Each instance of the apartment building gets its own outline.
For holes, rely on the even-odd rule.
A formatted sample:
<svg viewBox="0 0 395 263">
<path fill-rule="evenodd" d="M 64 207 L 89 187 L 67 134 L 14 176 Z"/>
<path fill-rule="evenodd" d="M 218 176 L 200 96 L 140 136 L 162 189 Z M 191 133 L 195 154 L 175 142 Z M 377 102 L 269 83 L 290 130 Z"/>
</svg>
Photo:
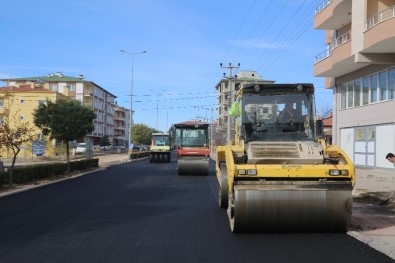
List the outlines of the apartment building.
<svg viewBox="0 0 395 263">
<path fill-rule="evenodd" d="M 357 166 L 390 168 L 394 167 L 384 158 L 388 152 L 395 152 L 395 102 L 394 98 L 395 82 L 395 0 L 325 0 L 316 11 L 314 18 L 314 29 L 319 30 L 325 30 L 325 38 L 323 42 L 323 52 L 315 57 L 313 68 L 314 76 L 325 78 L 325 87 L 333 90 L 333 143 L 344 149 Z"/>
<path fill-rule="evenodd" d="M 235 96 L 237 92 L 243 85 L 250 84 L 263 84 L 274 83 L 274 81 L 268 80 L 263 80 L 257 71 L 249 71 L 245 70 L 240 72 L 234 76 L 230 76 L 222 79 L 216 84 L 215 88 L 217 92 L 217 100 L 218 122 L 217 131 L 222 132 L 225 137 L 228 126 L 228 120 L 229 116 L 228 111 Z M 231 138 L 233 141 L 234 127 L 233 122 L 230 126 L 232 132 L 231 134 Z"/>
<path fill-rule="evenodd" d="M 37 87 L 48 92 L 48 94 L 60 94 L 80 101 L 84 104 L 90 106 L 95 112 L 97 117 L 94 121 L 94 131 L 86 136 L 82 141 L 86 141 L 90 140 L 94 145 L 99 144 L 100 137 L 108 136 L 111 142 L 113 141 L 114 133 L 114 116 L 115 98 L 117 97 L 95 83 L 84 79 L 83 75 L 79 75 L 79 77 L 73 77 L 65 76 L 60 72 L 44 76 L 21 78 L 1 79 L 8 87 L 12 87 L 16 90 L 23 88 L 27 94 L 34 93 Z M 33 109 L 23 107 L 22 109 L 25 115 L 31 115 Z M 26 88 L 30 86 L 30 90 Z"/>
<path fill-rule="evenodd" d="M 129 140 L 130 122 L 130 110 L 127 109 L 123 107 L 116 105 L 114 109 L 115 110 L 114 119 L 114 133 L 113 146 L 123 146 L 128 147 Z"/>
<path fill-rule="evenodd" d="M 34 109 L 36 109 L 39 105 L 47 100 L 54 101 L 66 97 L 65 95 L 48 90 L 36 85 L 30 86 L 32 85 L 23 85 L 19 87 L 11 86 L 0 87 L 0 123 L 8 118 L 10 121 L 21 122 L 28 122 L 32 128 L 35 128 L 32 114 Z M 19 156 L 24 158 L 32 156 L 32 142 L 22 145 Z M 55 155 L 55 148 L 49 144 L 44 144 L 45 152 L 49 155 Z M 35 140 L 38 141 L 43 140 L 41 131 L 36 127 L 35 134 L 36 132 Z M 13 156 L 13 153 L 4 149 L 3 152 L 0 152 L 0 156 L 7 157 Z M 15 127 L 19 124 L 15 123 Z"/>
</svg>

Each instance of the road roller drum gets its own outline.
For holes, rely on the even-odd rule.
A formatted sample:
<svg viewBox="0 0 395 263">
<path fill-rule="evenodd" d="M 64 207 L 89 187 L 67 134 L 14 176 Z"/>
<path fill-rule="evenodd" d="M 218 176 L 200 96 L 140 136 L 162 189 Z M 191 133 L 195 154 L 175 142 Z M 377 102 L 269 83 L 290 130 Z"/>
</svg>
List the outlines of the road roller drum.
<svg viewBox="0 0 395 263">
<path fill-rule="evenodd" d="M 352 206 L 351 187 L 351 182 L 347 183 L 323 184 L 295 184 L 268 185 L 262 186 L 240 185 L 234 186 L 234 196 L 228 209 L 231 230 L 234 232 L 249 232 L 253 231 L 272 232 L 345 232 L 350 222 Z"/>
<path fill-rule="evenodd" d="M 194 157 L 182 157 L 178 158 L 178 174 L 181 175 L 208 175 L 209 158 L 207 157 L 198 157 L 200 158 Z"/>
</svg>

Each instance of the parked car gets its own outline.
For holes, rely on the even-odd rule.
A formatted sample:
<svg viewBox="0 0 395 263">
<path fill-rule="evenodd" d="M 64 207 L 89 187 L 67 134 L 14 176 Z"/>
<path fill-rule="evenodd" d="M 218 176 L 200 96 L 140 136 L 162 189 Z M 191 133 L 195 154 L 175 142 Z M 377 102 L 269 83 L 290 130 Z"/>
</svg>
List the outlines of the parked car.
<svg viewBox="0 0 395 263">
<path fill-rule="evenodd" d="M 86 151 L 86 143 L 81 143 L 77 144 L 77 145 L 75 153 L 85 153 Z"/>
</svg>

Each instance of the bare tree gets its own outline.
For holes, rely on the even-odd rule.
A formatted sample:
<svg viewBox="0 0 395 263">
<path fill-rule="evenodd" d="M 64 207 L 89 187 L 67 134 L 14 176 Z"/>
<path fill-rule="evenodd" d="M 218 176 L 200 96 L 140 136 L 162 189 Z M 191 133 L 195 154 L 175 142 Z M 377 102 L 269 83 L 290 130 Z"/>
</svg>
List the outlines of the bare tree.
<svg viewBox="0 0 395 263">
<path fill-rule="evenodd" d="M 316 108 L 316 115 L 317 115 L 321 118 L 331 110 L 332 110 L 332 106 L 327 104 L 323 104 L 321 105 L 317 105 Z"/>
<path fill-rule="evenodd" d="M 19 112 L 18 110 L 14 115 L 10 116 L 10 112 L 7 110 L 6 114 L 4 115 L 4 119 L 2 123 L 0 123 L 0 150 L 5 149 L 13 152 L 12 164 L 9 171 L 9 184 L 12 188 L 13 184 L 13 174 L 16 158 L 20 151 L 22 145 L 27 142 L 31 142 L 34 137 L 34 129 L 29 122 L 21 120 L 17 117 Z"/>
</svg>

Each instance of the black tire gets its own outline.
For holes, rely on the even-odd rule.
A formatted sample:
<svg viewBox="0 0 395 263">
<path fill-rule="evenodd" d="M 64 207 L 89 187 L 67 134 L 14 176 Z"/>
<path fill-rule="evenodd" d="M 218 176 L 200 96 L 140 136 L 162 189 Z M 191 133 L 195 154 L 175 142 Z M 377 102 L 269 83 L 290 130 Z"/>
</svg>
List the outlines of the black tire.
<svg viewBox="0 0 395 263">
<path fill-rule="evenodd" d="M 168 153 L 163 153 L 163 162 L 169 162 L 168 157 L 169 159 L 169 157 Z"/>
<path fill-rule="evenodd" d="M 218 203 L 220 208 L 227 208 L 228 206 L 228 201 L 229 189 L 227 175 L 227 168 L 226 164 L 222 163 L 220 165 L 220 180 L 218 188 Z"/>
</svg>

